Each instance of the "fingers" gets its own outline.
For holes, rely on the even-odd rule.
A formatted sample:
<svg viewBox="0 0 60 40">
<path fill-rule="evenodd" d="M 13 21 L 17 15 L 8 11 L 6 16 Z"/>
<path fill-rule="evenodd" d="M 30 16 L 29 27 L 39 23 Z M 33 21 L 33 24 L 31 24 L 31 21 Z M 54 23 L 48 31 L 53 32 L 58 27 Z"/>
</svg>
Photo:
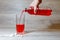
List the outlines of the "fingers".
<svg viewBox="0 0 60 40">
<path fill-rule="evenodd" d="M 37 7 L 35 6 L 30 6 L 29 9 L 34 9 L 34 13 L 36 13 Z"/>
<path fill-rule="evenodd" d="M 36 14 L 37 8 L 35 5 L 34 10 L 35 15 Z"/>
</svg>

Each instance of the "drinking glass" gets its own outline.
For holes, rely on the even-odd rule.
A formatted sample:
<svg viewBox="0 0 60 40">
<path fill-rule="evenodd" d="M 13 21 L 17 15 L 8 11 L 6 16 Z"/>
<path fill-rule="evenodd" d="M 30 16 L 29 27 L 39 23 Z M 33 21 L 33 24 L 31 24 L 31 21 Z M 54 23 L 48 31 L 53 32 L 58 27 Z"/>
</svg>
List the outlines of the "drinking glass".
<svg viewBox="0 0 60 40">
<path fill-rule="evenodd" d="M 20 35 L 24 34 L 25 22 L 25 15 L 22 13 L 18 14 L 16 14 L 16 33 Z"/>
</svg>

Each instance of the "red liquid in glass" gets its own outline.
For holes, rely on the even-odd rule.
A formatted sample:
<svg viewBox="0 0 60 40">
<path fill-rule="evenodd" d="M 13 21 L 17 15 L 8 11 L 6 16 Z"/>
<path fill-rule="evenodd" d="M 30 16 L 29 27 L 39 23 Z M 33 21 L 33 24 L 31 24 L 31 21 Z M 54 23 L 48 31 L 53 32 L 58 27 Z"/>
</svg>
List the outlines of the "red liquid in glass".
<svg viewBox="0 0 60 40">
<path fill-rule="evenodd" d="M 24 24 L 16 24 L 16 30 L 18 34 L 25 32 L 24 31 Z"/>
</svg>

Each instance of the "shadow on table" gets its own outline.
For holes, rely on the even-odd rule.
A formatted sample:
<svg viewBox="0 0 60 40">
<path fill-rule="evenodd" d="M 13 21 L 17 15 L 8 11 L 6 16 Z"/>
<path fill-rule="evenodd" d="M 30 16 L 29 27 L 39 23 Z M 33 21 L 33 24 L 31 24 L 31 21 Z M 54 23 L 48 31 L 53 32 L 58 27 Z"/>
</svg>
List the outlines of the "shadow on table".
<svg viewBox="0 0 60 40">
<path fill-rule="evenodd" d="M 60 31 L 60 24 L 53 24 L 47 28 L 47 31 Z"/>
<path fill-rule="evenodd" d="M 26 31 L 26 33 L 37 32 L 60 32 L 60 24 L 54 24 L 50 25 L 48 28 L 42 29 L 34 30 L 30 31 Z"/>
</svg>

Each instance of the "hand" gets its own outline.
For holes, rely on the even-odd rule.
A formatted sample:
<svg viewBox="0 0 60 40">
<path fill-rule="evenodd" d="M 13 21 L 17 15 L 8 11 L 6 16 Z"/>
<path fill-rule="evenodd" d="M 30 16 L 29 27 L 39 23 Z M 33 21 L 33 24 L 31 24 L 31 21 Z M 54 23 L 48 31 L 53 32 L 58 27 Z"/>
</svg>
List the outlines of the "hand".
<svg viewBox="0 0 60 40">
<path fill-rule="evenodd" d="M 32 0 L 34 1 L 30 4 L 30 8 L 34 8 L 34 12 L 35 14 L 38 7 L 39 9 L 39 4 L 41 4 L 42 0 Z"/>
</svg>

